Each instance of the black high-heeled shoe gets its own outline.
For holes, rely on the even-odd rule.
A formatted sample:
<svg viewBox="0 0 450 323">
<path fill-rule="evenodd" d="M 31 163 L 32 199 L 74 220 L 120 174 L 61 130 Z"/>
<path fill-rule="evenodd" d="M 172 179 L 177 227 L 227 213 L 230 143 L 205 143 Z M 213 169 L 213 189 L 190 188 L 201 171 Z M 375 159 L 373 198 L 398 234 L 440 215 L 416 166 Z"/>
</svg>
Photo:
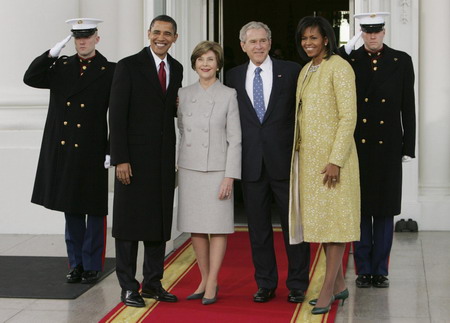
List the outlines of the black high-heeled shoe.
<svg viewBox="0 0 450 323">
<path fill-rule="evenodd" d="M 199 293 L 194 293 L 186 297 L 188 298 L 185 299 L 190 300 L 202 299 L 205 293 L 206 292 L 203 292 Z"/>
<path fill-rule="evenodd" d="M 331 308 L 331 306 L 335 299 L 334 300 L 334 296 L 331 296 L 330 302 L 329 302 L 328 306 L 324 307 L 314 307 L 311 312 L 314 315 L 324 314 L 329 312 Z"/>
<path fill-rule="evenodd" d="M 203 297 L 202 300 L 202 304 L 205 305 L 209 305 L 215 303 L 217 300 L 218 292 L 219 288 L 217 285 L 216 289 L 216 293 L 214 297 L 212 298 L 207 298 Z"/>
<path fill-rule="evenodd" d="M 343 306 L 345 301 L 349 296 L 349 292 L 347 288 L 346 289 L 334 295 L 335 300 L 342 300 L 341 305 L 342 306 Z M 309 303 L 310 305 L 315 306 L 317 303 L 317 299 L 313 299 L 309 301 Z"/>
</svg>

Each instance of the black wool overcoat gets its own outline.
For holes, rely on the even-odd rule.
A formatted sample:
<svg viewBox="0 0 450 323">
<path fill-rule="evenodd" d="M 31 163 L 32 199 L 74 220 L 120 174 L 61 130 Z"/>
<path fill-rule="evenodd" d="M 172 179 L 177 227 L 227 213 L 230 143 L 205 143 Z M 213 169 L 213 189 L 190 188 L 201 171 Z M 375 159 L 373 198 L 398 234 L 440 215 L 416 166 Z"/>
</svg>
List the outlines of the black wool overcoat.
<svg viewBox="0 0 450 323">
<path fill-rule="evenodd" d="M 361 215 L 382 216 L 392 216 L 400 214 L 401 210 L 402 182 L 402 156 L 415 157 L 416 124 L 414 86 L 414 72 L 411 57 L 405 53 L 384 45 L 379 57 L 374 58 L 365 50 L 363 46 L 347 55 L 341 46 L 340 55 L 347 59 L 354 69 L 356 78 L 358 118 L 354 136 L 357 147 L 360 169 L 361 193 Z"/>
<path fill-rule="evenodd" d="M 116 165 L 123 163 L 130 163 L 132 171 L 131 185 L 124 185 L 116 179 L 113 212 L 113 236 L 118 239 L 136 241 L 166 241 L 170 239 L 173 213 L 173 201 L 175 181 L 175 153 L 176 139 L 175 130 L 176 100 L 178 90 L 181 86 L 183 69 L 180 63 L 168 55 L 168 60 L 170 71 L 169 85 L 164 95 L 159 81 L 154 60 L 147 47 L 140 52 L 118 62 L 111 90 L 110 117 L 110 134 L 111 164 Z"/>
<path fill-rule="evenodd" d="M 82 76 L 80 76 L 80 63 L 77 55 L 69 57 L 49 58 L 47 51 L 32 62 L 24 76 L 24 81 L 27 85 L 38 88 L 50 89 L 50 99 L 32 197 L 32 202 L 53 210 L 66 212 L 105 216 L 108 212 L 108 173 L 104 166 L 105 155 L 108 149 L 107 122 L 107 112 L 109 104 L 109 94 L 115 67 L 115 63 L 108 62 L 106 58 L 97 51 L 95 56 Z"/>
</svg>

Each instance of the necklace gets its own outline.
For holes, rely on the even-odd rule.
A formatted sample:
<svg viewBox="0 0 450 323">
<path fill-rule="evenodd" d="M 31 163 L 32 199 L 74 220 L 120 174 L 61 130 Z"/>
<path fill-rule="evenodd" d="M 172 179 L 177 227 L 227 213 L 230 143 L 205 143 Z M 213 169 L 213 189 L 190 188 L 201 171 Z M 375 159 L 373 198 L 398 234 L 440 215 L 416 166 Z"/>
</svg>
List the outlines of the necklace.
<svg viewBox="0 0 450 323">
<path fill-rule="evenodd" d="M 311 65 L 309 69 L 309 73 L 310 72 L 312 73 L 317 71 L 320 66 L 320 62 L 318 65 Z"/>
</svg>

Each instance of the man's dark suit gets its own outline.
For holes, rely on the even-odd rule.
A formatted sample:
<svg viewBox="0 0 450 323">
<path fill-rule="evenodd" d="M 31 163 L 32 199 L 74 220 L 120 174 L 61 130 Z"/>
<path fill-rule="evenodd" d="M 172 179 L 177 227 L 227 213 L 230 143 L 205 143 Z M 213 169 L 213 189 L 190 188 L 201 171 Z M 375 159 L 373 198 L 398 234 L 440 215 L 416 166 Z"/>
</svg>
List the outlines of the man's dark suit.
<svg viewBox="0 0 450 323">
<path fill-rule="evenodd" d="M 300 66 L 296 63 L 272 59 L 273 67 L 273 81 L 271 93 L 262 124 L 259 120 L 246 90 L 246 78 L 248 63 L 235 67 L 227 73 L 227 85 L 236 89 L 238 97 L 242 134 L 242 186 L 245 207 L 249 228 L 256 282 L 259 288 L 276 289 L 278 282 L 278 275 L 273 243 L 273 235 L 271 219 L 271 203 L 273 199 L 278 206 L 289 263 L 288 276 L 286 284 L 289 289 L 298 289 L 306 291 L 309 281 L 308 277 L 309 263 L 309 244 L 289 245 L 288 207 L 290 167 L 293 139 L 295 111 L 295 95 Z"/>
<path fill-rule="evenodd" d="M 144 275 L 143 288 L 158 287 L 163 274 L 163 266 L 165 242 L 170 239 L 172 223 L 174 187 L 175 183 L 175 152 L 176 138 L 174 124 L 174 118 L 176 114 L 176 101 L 178 89 L 181 85 L 183 68 L 179 62 L 167 55 L 170 72 L 170 79 L 166 94 L 163 93 L 158 77 L 154 59 L 148 47 L 144 48 L 141 52 L 121 60 L 117 65 L 111 90 L 110 109 L 110 131 L 111 165 L 130 163 L 132 172 L 131 184 L 125 185 L 116 179 L 113 212 L 113 235 L 116 239 L 116 252 L 120 253 L 117 262 L 117 273 L 122 289 L 137 291 L 140 285 L 134 277 L 136 270 L 136 262 L 138 241 L 144 241 L 145 246 Z"/>
</svg>

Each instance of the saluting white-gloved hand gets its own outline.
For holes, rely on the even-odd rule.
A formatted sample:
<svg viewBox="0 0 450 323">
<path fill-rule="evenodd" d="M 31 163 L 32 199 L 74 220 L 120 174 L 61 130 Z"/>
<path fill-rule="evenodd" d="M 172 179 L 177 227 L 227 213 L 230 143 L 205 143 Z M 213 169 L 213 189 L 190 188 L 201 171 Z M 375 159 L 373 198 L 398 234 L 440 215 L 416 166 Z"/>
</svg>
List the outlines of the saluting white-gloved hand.
<svg viewBox="0 0 450 323">
<path fill-rule="evenodd" d="M 348 55 L 350 54 L 359 38 L 361 37 L 362 33 L 362 31 L 359 31 L 355 36 L 344 45 L 345 51 L 347 54 Z"/>
<path fill-rule="evenodd" d="M 61 51 L 65 46 L 72 36 L 72 34 L 71 34 L 64 39 L 56 44 L 55 45 L 54 47 L 50 49 L 49 54 L 50 57 L 54 57 L 54 58 L 58 57 Z"/>
</svg>

